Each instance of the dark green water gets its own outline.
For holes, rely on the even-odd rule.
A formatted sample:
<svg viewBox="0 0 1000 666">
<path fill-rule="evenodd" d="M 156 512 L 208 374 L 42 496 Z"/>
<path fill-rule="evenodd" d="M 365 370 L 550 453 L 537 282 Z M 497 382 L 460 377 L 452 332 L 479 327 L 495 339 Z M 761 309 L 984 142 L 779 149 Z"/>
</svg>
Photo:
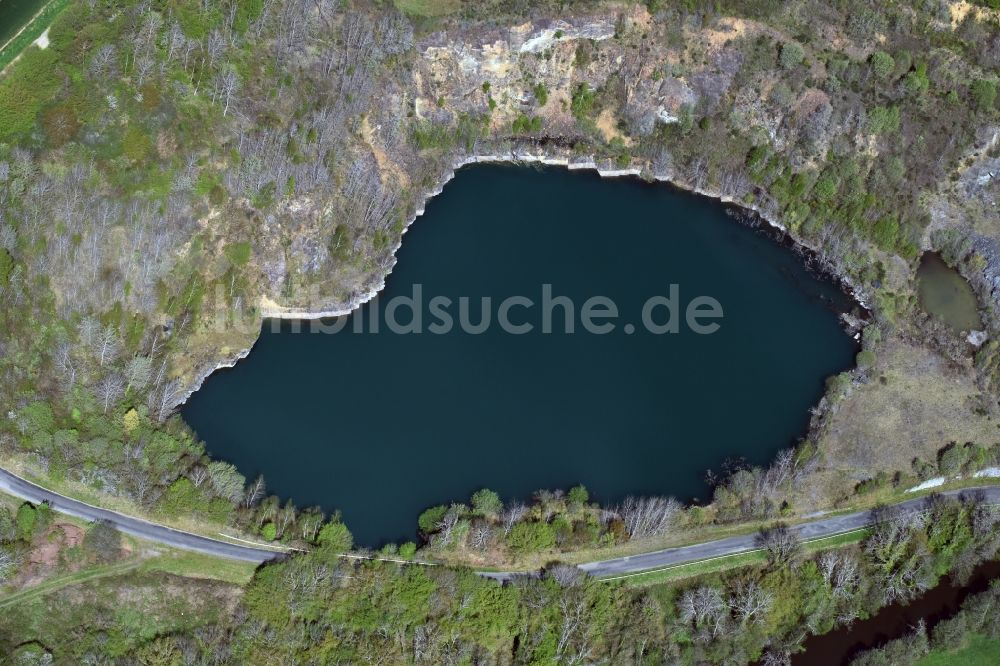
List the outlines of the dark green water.
<svg viewBox="0 0 1000 666">
<path fill-rule="evenodd" d="M 614 299 L 621 315 L 613 333 L 563 333 L 563 310 L 554 310 L 555 333 L 507 334 L 494 325 L 483 334 L 432 334 L 352 333 L 352 322 L 338 334 L 293 333 L 288 322 L 276 334 L 269 323 L 251 354 L 234 369 L 215 373 L 185 407 L 182 414 L 216 456 L 233 462 L 250 478 L 263 471 L 270 491 L 303 506 L 339 509 L 361 545 L 413 538 L 417 514 L 429 505 L 467 499 L 474 490 L 490 486 L 506 499 L 528 499 L 534 490 L 585 483 L 598 501 L 611 502 L 630 494 L 671 494 L 681 499 L 708 498 L 702 475 L 729 456 L 745 456 L 751 463 L 764 463 L 803 434 L 826 377 L 851 366 L 857 348 L 840 326 L 836 312 L 851 303 L 832 283 L 813 277 L 789 248 L 729 218 L 717 202 L 629 179 L 603 180 L 593 173 L 480 166 L 463 169 L 405 235 L 398 262 L 378 303 L 359 310 L 367 321 L 375 310 L 385 322 L 385 303 L 421 282 L 425 301 L 435 295 L 474 297 L 471 320 L 479 321 L 479 297 L 525 295 L 540 304 L 543 283 L 575 301 L 577 314 L 587 298 L 600 294 Z M 625 323 L 637 324 L 648 297 L 669 294 L 669 284 L 677 284 L 682 305 L 701 294 L 717 298 L 725 313 L 713 335 L 697 335 L 682 324 L 679 334 L 624 333 Z M 517 324 L 529 318 L 529 310 L 515 308 L 510 316 Z"/>
<path fill-rule="evenodd" d="M 969 283 L 954 269 L 948 266 L 938 254 L 929 252 L 923 255 L 917 273 L 919 302 L 925 311 L 940 318 L 956 332 L 977 330 L 982 327 L 976 297 Z"/>
<path fill-rule="evenodd" d="M 4 45 L 45 5 L 47 0 L 0 0 L 0 48 Z"/>
</svg>

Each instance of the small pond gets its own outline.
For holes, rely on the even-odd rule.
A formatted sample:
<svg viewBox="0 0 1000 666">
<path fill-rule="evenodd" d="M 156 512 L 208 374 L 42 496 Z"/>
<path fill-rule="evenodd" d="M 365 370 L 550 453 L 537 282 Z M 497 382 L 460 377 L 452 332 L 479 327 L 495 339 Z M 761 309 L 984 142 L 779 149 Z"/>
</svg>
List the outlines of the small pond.
<svg viewBox="0 0 1000 666">
<path fill-rule="evenodd" d="M 957 332 L 977 330 L 982 326 L 978 310 L 978 302 L 970 285 L 955 269 L 947 265 L 938 253 L 927 252 L 922 256 L 917 273 L 919 303 L 925 311 L 941 319 L 951 328 Z"/>
</svg>

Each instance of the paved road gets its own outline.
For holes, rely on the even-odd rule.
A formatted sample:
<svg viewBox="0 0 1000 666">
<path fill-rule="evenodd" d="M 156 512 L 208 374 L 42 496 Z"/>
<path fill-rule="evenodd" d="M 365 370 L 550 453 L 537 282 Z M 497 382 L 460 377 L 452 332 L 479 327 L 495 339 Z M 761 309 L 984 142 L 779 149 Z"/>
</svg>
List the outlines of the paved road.
<svg viewBox="0 0 1000 666">
<path fill-rule="evenodd" d="M 123 533 L 178 548 L 227 558 L 260 563 L 276 558 L 284 553 L 268 549 L 230 543 L 174 529 L 104 509 L 49 491 L 5 470 L 0 469 L 0 490 L 36 504 L 46 501 L 56 511 L 88 521 L 107 520 L 116 526 Z"/>
<path fill-rule="evenodd" d="M 29 482 L 0 468 L 0 490 L 35 503 L 46 501 L 57 511 L 85 520 L 108 520 L 124 533 L 182 549 L 223 557 L 259 563 L 273 559 L 283 554 L 266 548 L 234 544 L 174 529 L 104 509 L 60 495 Z M 755 550 L 755 533 L 707 542 L 579 565 L 581 569 L 594 576 L 613 577 Z M 798 536 L 804 540 L 830 536 L 864 527 L 870 523 L 870 511 L 858 512 L 819 519 L 793 527 Z M 988 502 L 1000 504 L 1000 486 L 987 486 L 982 488 L 949 491 L 942 494 L 953 496 L 978 491 L 984 494 Z M 925 506 L 925 498 L 918 498 L 898 504 L 902 509 L 909 512 L 922 511 Z M 499 580 L 508 580 L 528 572 L 481 572 L 481 575 Z"/>
<path fill-rule="evenodd" d="M 746 534 L 702 543 L 607 560 L 586 563 L 578 566 L 591 575 L 602 577 L 615 577 L 718 557 L 748 552 L 756 549 L 755 540 L 756 534 Z M 831 536 L 865 527 L 870 521 L 870 511 L 866 510 L 848 514 L 818 519 L 792 528 L 802 540 L 807 540 Z M 949 491 L 941 494 L 953 496 L 982 490 L 988 502 L 1000 504 L 1000 486 L 988 486 L 983 488 Z M 916 512 L 925 509 L 925 498 L 918 498 L 898 504 L 904 511 Z M 483 572 L 486 576 L 500 580 L 509 580 L 518 574 Z"/>
</svg>

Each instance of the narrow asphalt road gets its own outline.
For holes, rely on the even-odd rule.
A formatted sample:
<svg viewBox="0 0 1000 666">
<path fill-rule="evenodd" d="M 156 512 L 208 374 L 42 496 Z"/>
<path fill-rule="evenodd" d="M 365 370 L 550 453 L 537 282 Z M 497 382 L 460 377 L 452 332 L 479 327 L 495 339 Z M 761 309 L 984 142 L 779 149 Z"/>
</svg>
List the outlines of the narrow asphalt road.
<svg viewBox="0 0 1000 666">
<path fill-rule="evenodd" d="M 752 533 L 696 544 L 623 557 L 580 564 L 579 568 L 593 576 L 611 578 L 703 560 L 753 551 L 757 549 L 755 542 L 756 534 Z M 802 541 L 831 536 L 865 527 L 870 523 L 870 511 L 866 510 L 853 513 L 818 519 L 792 528 Z M 952 496 L 978 491 L 983 493 L 987 502 L 1000 504 L 1000 485 L 979 488 L 948 491 L 941 494 Z M 925 508 L 926 499 L 922 497 L 902 502 L 898 506 L 908 512 L 918 512 Z M 484 572 L 483 575 L 500 580 L 508 580 L 519 574 Z"/>
<path fill-rule="evenodd" d="M 5 470 L 0 469 L 0 490 L 34 503 L 48 502 L 54 510 L 88 521 L 107 520 L 124 533 L 178 548 L 228 558 L 260 563 L 277 558 L 285 553 L 261 547 L 234 544 L 174 529 L 97 507 L 47 490 Z M 748 552 L 756 549 L 755 534 L 746 534 L 707 542 L 583 564 L 578 567 L 593 576 L 614 577 L 707 559 Z M 802 541 L 831 536 L 864 527 L 870 523 L 870 512 L 866 510 L 812 521 L 792 527 Z M 952 496 L 975 492 L 983 493 L 987 502 L 1000 504 L 1000 485 L 949 491 L 941 494 Z M 898 504 L 905 512 L 916 512 L 925 509 L 925 498 L 916 498 Z M 484 576 L 504 581 L 529 572 L 479 572 Z"/>
<path fill-rule="evenodd" d="M 227 558 L 259 563 L 273 559 L 284 553 L 278 551 L 230 543 L 174 529 L 94 506 L 45 489 L 5 470 L 0 469 L 0 490 L 36 504 L 46 502 L 58 512 L 88 521 L 107 520 L 116 526 L 121 532 L 140 538 L 161 543 L 181 549 Z"/>
</svg>

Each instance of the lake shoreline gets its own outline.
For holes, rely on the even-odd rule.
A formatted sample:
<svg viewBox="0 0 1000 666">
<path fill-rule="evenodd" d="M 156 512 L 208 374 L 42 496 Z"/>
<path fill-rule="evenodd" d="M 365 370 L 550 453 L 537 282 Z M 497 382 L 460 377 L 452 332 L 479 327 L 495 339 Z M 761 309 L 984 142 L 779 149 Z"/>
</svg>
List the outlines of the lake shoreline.
<svg viewBox="0 0 1000 666">
<path fill-rule="evenodd" d="M 386 282 L 396 265 L 397 257 L 407 231 L 425 213 L 428 202 L 440 194 L 462 167 L 478 164 L 498 164 L 529 166 L 536 165 L 564 167 L 570 171 L 585 170 L 595 171 L 602 178 L 634 177 L 652 184 L 665 185 L 674 189 L 719 201 L 737 223 L 754 226 L 762 220 L 773 234 L 772 240 L 792 249 L 803 259 L 807 269 L 834 283 L 864 311 L 861 317 L 848 320 L 849 313 L 839 313 L 846 329 L 853 337 L 872 313 L 863 290 L 823 258 L 819 250 L 793 234 L 773 216 L 754 205 L 750 205 L 717 191 L 701 189 L 672 177 L 670 173 L 659 173 L 647 168 L 630 167 L 625 169 L 611 168 L 611 164 L 601 164 L 593 157 L 577 159 L 549 151 L 529 152 L 512 150 L 507 154 L 471 155 L 455 160 L 436 185 L 423 196 L 421 202 L 405 224 L 398 241 L 391 251 L 392 260 L 367 291 L 343 304 L 315 309 L 285 308 L 273 303 L 267 296 L 262 296 L 259 317 L 261 325 L 268 319 L 309 320 L 333 318 L 348 315 L 369 302 L 385 289 Z M 214 372 L 234 367 L 241 360 L 247 357 L 253 348 L 253 344 L 200 372 L 190 386 L 184 387 L 173 406 L 175 410 L 183 406 Z"/>
<path fill-rule="evenodd" d="M 848 319 L 849 313 L 840 313 L 846 330 L 853 337 L 872 313 L 863 290 L 823 258 L 819 249 L 797 237 L 774 217 L 755 205 L 750 205 L 717 191 L 707 190 L 679 180 L 668 173 L 659 173 L 647 168 L 631 167 L 623 169 L 601 164 L 593 157 L 575 159 L 570 155 L 563 155 L 549 151 L 529 152 L 512 150 L 507 154 L 469 155 L 455 160 L 436 185 L 423 196 L 421 202 L 405 224 L 398 241 L 391 251 L 392 260 L 367 291 L 343 304 L 315 309 L 286 308 L 278 305 L 265 295 L 260 296 L 260 324 L 269 319 L 310 320 L 333 318 L 348 315 L 374 299 L 382 291 L 397 262 L 397 256 L 406 233 L 418 218 L 424 215 L 428 202 L 440 194 L 462 167 L 478 164 L 499 164 L 527 166 L 536 165 L 564 167 L 570 171 L 583 170 L 595 171 L 602 178 L 634 177 L 652 184 L 665 185 L 680 191 L 713 199 L 722 203 L 732 218 L 740 224 L 755 226 L 762 220 L 773 234 L 772 240 L 792 249 L 803 259 L 807 269 L 834 283 L 864 311 L 861 317 Z M 246 348 L 211 366 L 204 368 L 190 385 L 183 388 L 173 406 L 174 410 L 181 408 L 214 372 L 234 367 L 241 360 L 247 357 L 253 348 L 252 344 Z"/>
</svg>

